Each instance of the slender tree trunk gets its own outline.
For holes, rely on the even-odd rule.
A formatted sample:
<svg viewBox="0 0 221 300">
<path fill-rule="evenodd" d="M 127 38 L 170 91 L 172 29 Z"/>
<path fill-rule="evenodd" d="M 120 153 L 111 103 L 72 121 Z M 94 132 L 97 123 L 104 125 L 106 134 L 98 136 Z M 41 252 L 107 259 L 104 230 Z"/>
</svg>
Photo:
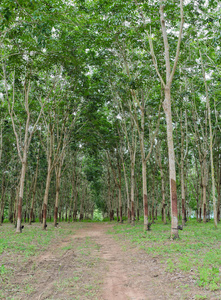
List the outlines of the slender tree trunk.
<svg viewBox="0 0 221 300">
<path fill-rule="evenodd" d="M 46 181 L 46 185 L 44 197 L 43 206 L 43 216 L 42 220 L 43 222 L 42 229 L 45 230 L 46 230 L 46 222 L 47 212 L 48 198 L 50 185 L 51 177 L 51 166 L 49 162 L 47 177 Z"/>
<path fill-rule="evenodd" d="M 211 120 L 211 114 L 209 97 L 208 88 L 206 78 L 202 56 L 201 51 L 199 51 L 200 53 L 201 64 L 204 81 L 205 88 L 206 94 L 207 106 L 208 114 L 209 126 L 210 144 L 210 155 L 211 171 L 212 187 L 213 203 L 214 221 L 215 228 L 217 228 L 217 211 L 216 202 L 215 183 L 214 169 L 213 154 L 213 136 Z"/>
<path fill-rule="evenodd" d="M 15 202 L 15 197 L 14 188 L 11 188 L 10 200 L 9 205 L 9 220 L 12 224 L 13 222 L 13 199 Z"/>
<path fill-rule="evenodd" d="M 161 160 L 161 156 L 159 152 L 159 158 L 158 160 L 160 169 L 161 179 L 161 184 L 162 200 L 162 220 L 165 225 L 166 223 L 166 210 L 165 195 L 165 191 L 164 176 L 162 164 Z"/>
<path fill-rule="evenodd" d="M 136 195 L 137 201 L 137 221 L 139 221 L 139 191 L 137 186 L 137 191 Z"/>
<path fill-rule="evenodd" d="M 147 188 L 146 171 L 146 160 L 142 160 L 142 171 L 143 187 L 143 200 L 144 216 L 144 231 L 148 230 L 148 207 L 147 192 Z"/>
<path fill-rule="evenodd" d="M 182 127 L 182 119 L 181 122 L 181 171 L 181 196 L 182 200 L 181 204 L 182 210 L 182 224 L 184 227 L 186 219 L 185 216 L 186 212 L 185 214 L 185 192 L 184 175 L 184 135 Z M 181 112 L 181 116 L 182 118 L 182 114 Z"/>
<path fill-rule="evenodd" d="M 132 226 L 136 225 L 135 224 L 135 203 L 134 199 L 135 195 L 135 156 L 134 154 L 132 159 L 131 166 L 131 216 L 132 220 L 131 221 Z"/>
<path fill-rule="evenodd" d="M 22 205 L 24 189 L 25 178 L 26 168 L 27 161 L 26 152 L 28 150 L 24 149 L 24 155 L 22 163 L 22 167 L 20 181 L 20 188 L 18 201 L 17 212 L 17 224 L 16 233 L 21 233 L 22 231 L 21 225 L 22 221 Z"/>
<path fill-rule="evenodd" d="M 153 169 L 153 173 L 152 188 L 152 214 L 151 212 L 152 218 L 152 223 L 154 223 L 154 212 L 155 196 L 155 175 L 156 167 L 155 165 Z"/>
<path fill-rule="evenodd" d="M 169 163 L 170 188 L 171 210 L 171 238 L 177 238 L 179 237 L 178 232 L 178 219 L 177 200 L 177 196 L 176 179 L 175 158 L 174 148 L 173 141 L 173 131 L 172 122 L 171 103 L 171 99 L 170 88 L 165 88 L 165 94 L 164 109 L 166 117 L 167 127 L 167 141 L 168 145 Z"/>
<path fill-rule="evenodd" d="M 35 201 L 36 190 L 37 184 L 38 171 L 39 159 L 39 155 L 38 153 L 37 163 L 35 175 L 33 190 L 33 194 L 32 199 L 30 211 L 29 224 L 30 226 L 33 218 L 33 213 Z"/>
<path fill-rule="evenodd" d="M 111 212 L 112 214 L 112 210 L 111 195 L 111 188 L 110 175 L 110 171 L 108 166 L 108 208 L 110 221 L 112 221 Z"/>
<path fill-rule="evenodd" d="M 122 206 L 121 191 L 121 184 L 118 188 L 119 202 L 120 217 L 120 223 L 123 223 L 122 216 Z"/>
<path fill-rule="evenodd" d="M 122 161 L 124 174 L 125 184 L 126 193 L 127 199 L 127 213 L 128 223 L 132 222 L 131 221 L 131 217 L 130 204 L 130 200 L 128 186 L 127 174 L 126 173 L 125 165 L 124 161 Z"/>
<path fill-rule="evenodd" d="M 54 225 L 56 228 L 57 224 L 58 211 L 59 199 L 60 188 L 61 178 L 61 165 L 59 162 L 59 164 L 56 168 L 56 197 L 55 201 L 54 216 Z"/>
<path fill-rule="evenodd" d="M 204 155 L 202 166 L 202 189 L 203 195 L 202 193 L 203 197 L 202 207 L 203 215 L 203 222 L 206 223 L 206 196 L 207 180 L 207 165 L 205 156 Z"/>
</svg>

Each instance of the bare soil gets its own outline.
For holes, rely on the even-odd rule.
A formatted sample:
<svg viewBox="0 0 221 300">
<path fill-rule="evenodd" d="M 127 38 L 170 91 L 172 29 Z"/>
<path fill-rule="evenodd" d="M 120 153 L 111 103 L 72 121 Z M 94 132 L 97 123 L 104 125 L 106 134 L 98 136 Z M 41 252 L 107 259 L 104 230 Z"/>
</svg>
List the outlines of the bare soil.
<svg viewBox="0 0 221 300">
<path fill-rule="evenodd" d="M 7 296 L 3 299 L 36 299 L 40 300 L 47 299 L 67 299 L 130 300 L 158 300 L 163 299 L 167 300 L 190 299 L 221 299 L 207 291 L 203 291 L 197 286 L 195 281 L 191 276 L 179 273 L 170 273 L 166 272 L 166 267 L 162 262 L 162 258 L 154 258 L 123 240 L 117 241 L 107 231 L 113 226 L 109 224 L 93 223 L 82 223 L 80 228 L 76 230 L 75 224 L 63 224 L 60 226 L 68 226 L 76 233 L 69 236 L 62 240 L 58 241 L 46 252 L 25 262 L 21 267 L 16 268 L 12 278 L 8 279 L 8 283 L 4 285 L 4 289 L 7 285 Z M 195 295 L 204 295 L 208 298 L 199 298 Z"/>
</svg>

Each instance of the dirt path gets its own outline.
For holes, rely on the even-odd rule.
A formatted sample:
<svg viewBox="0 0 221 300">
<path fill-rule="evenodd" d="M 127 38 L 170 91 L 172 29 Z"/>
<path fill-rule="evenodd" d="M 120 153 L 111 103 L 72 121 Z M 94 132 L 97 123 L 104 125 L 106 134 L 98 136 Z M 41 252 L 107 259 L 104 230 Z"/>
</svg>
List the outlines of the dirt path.
<svg viewBox="0 0 221 300">
<path fill-rule="evenodd" d="M 39 256 L 35 257 L 27 262 L 20 268 L 16 271 L 13 278 L 8 286 L 8 297 L 3 299 L 29 299 L 33 300 L 54 299 L 63 299 L 82 300 L 86 299 L 101 300 L 158 300 L 162 299 L 169 300 L 196 299 L 195 295 L 202 294 L 200 290 L 195 284 L 193 279 L 178 273 L 166 273 L 165 266 L 159 261 L 163 258 L 153 258 L 143 251 L 132 246 L 125 241 L 121 240 L 117 241 L 107 232 L 113 225 L 101 223 L 79 223 L 77 224 L 66 224 L 60 226 L 68 226 L 75 234 L 70 233 L 65 239 L 59 241 Z M 207 298 L 211 300 L 219 298 Z M 19 290 L 15 289 L 20 286 Z"/>
<path fill-rule="evenodd" d="M 179 291 L 174 284 L 174 278 L 168 275 L 157 260 L 152 258 L 142 251 L 132 247 L 127 244 L 125 248 L 125 242 L 121 241 L 121 246 L 115 241 L 111 235 L 105 234 L 110 225 L 92 224 L 78 232 L 78 237 L 90 236 L 97 243 L 101 246 L 100 251 L 100 255 L 103 260 L 103 265 L 105 269 L 103 272 L 102 300 L 154 300 L 163 299 L 167 300 L 180 299 L 195 299 L 190 293 L 179 288 Z M 177 280 L 179 280 L 179 286 L 182 281 L 181 275 L 177 273 Z"/>
</svg>

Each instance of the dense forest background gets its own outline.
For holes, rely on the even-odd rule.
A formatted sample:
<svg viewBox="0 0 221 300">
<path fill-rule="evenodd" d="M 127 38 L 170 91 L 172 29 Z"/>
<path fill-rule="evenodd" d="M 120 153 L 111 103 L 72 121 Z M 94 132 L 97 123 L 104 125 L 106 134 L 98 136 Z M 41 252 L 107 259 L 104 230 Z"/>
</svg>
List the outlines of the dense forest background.
<svg viewBox="0 0 221 300">
<path fill-rule="evenodd" d="M 55 226 L 59 220 L 73 221 L 93 218 L 94 211 L 102 212 L 103 216 L 122 222 L 125 217 L 134 225 L 136 219 L 144 216 L 144 229 L 150 229 L 150 224 L 159 217 L 165 223 L 171 220 L 171 235 L 178 238 L 178 220 L 184 226 L 189 217 L 196 217 L 197 221 L 208 222 L 212 217 L 215 227 L 220 220 L 221 184 L 221 63 L 220 34 L 221 7 L 218 1 L 189 0 L 147 1 L 85 1 L 42 0 L 38 1 L 2 0 L 0 6 L 0 115 L 0 177 L 1 189 L 0 222 L 7 220 L 15 224 L 17 233 L 22 231 L 22 221 L 30 223 L 38 219 L 46 230 L 46 220 L 53 220 Z"/>
</svg>

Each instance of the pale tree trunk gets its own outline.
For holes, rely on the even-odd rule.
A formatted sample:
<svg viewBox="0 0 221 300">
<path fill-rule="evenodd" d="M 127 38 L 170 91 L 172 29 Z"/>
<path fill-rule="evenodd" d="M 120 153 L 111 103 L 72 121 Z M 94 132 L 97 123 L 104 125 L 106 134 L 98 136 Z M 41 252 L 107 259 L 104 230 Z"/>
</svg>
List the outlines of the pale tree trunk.
<svg viewBox="0 0 221 300">
<path fill-rule="evenodd" d="M 160 169 L 161 180 L 161 184 L 162 202 L 162 220 L 165 225 L 166 223 L 166 210 L 165 193 L 165 182 L 163 168 L 162 164 L 161 149 L 161 142 L 159 141 L 157 142 L 156 153 L 156 159 Z"/>
<path fill-rule="evenodd" d="M 143 188 L 143 201 L 144 217 L 144 229 L 145 231 L 148 230 L 148 208 L 147 191 L 147 187 L 146 170 L 146 161 L 144 160 L 142 160 L 142 172 Z"/>
<path fill-rule="evenodd" d="M 74 195 L 74 186 L 75 176 L 75 172 L 73 172 L 72 179 L 72 187 L 71 194 L 70 203 L 69 208 L 70 206 L 69 211 L 68 223 L 69 221 L 69 224 L 71 220 L 72 210 Z"/>
<path fill-rule="evenodd" d="M 124 133 L 127 141 L 128 149 L 130 153 L 130 161 L 131 179 L 131 183 L 130 181 L 131 187 L 131 202 L 129 195 L 128 184 L 125 167 L 123 156 L 123 152 L 121 148 L 121 157 L 123 165 L 125 180 L 127 199 L 127 207 L 128 223 L 132 222 L 131 223 L 131 225 L 134 226 L 135 216 L 135 205 L 134 200 L 135 194 L 134 196 L 135 190 L 135 161 L 136 157 L 137 137 L 137 132 L 134 127 L 134 121 L 131 117 L 130 125 L 129 129 L 126 123 L 126 117 L 124 117 L 122 122 L 123 128 Z M 127 71 L 127 73 L 130 77 L 128 63 L 127 65 L 126 59 L 124 59 L 124 63 Z M 124 112 L 120 101 L 119 100 L 120 113 L 123 114 Z M 135 93 L 131 89 L 131 94 L 133 98 L 135 97 Z M 128 132 L 130 132 L 131 140 L 130 140 Z"/>
<path fill-rule="evenodd" d="M 15 72 L 13 73 L 12 94 L 12 103 L 10 100 L 8 90 L 6 70 L 5 64 L 3 67 L 4 80 L 6 96 L 8 103 L 8 108 L 12 124 L 13 130 L 16 140 L 18 155 L 22 164 L 21 170 L 20 185 L 18 204 L 17 211 L 17 224 L 16 233 L 21 233 L 22 231 L 21 220 L 22 222 L 22 206 L 24 190 L 24 185 L 26 170 L 27 160 L 27 156 L 32 137 L 35 131 L 40 118 L 42 113 L 43 107 L 41 109 L 39 113 L 36 121 L 32 127 L 31 132 L 29 132 L 30 128 L 30 116 L 31 116 L 29 108 L 29 99 L 30 87 L 31 83 L 30 80 L 25 79 L 24 88 L 24 103 L 26 115 L 27 115 L 25 127 L 24 139 L 22 142 L 21 135 L 19 138 L 18 132 L 16 128 L 15 119 L 16 117 L 14 109 L 15 101 Z"/>
<path fill-rule="evenodd" d="M 208 168 L 207 165 L 206 158 L 204 155 L 202 165 L 202 171 L 201 169 L 202 175 L 202 200 L 203 198 L 202 204 L 203 220 L 204 223 L 206 223 L 206 209 L 207 211 L 206 204 L 206 191 L 208 178 L 207 169 Z"/>
<path fill-rule="evenodd" d="M 139 191 L 138 186 L 136 191 L 137 193 L 136 192 L 137 203 L 137 221 L 139 221 Z"/>
<path fill-rule="evenodd" d="M 121 190 L 122 186 L 121 185 L 121 169 L 119 153 L 117 156 L 117 165 L 118 175 L 118 179 L 114 168 L 111 161 L 110 155 L 107 151 L 107 157 L 109 161 L 110 166 L 111 168 L 115 183 L 115 185 L 118 189 L 118 201 L 116 201 L 117 215 L 117 220 L 119 223 L 119 212 L 120 214 L 120 223 L 122 223 L 122 207 Z"/>
<path fill-rule="evenodd" d="M 167 129 L 167 139 L 169 159 L 169 165 L 170 187 L 171 213 L 171 238 L 178 238 L 178 221 L 177 200 L 176 177 L 175 161 L 175 157 L 173 141 L 172 113 L 171 112 L 171 86 L 172 82 L 176 69 L 178 61 L 181 43 L 183 26 L 184 22 L 183 11 L 183 0 L 180 0 L 180 14 L 181 22 L 179 31 L 179 35 L 177 45 L 176 53 L 172 70 L 171 72 L 170 60 L 169 45 L 167 35 L 166 23 L 164 13 L 164 1 L 161 1 L 160 8 L 160 19 L 163 39 L 164 45 L 165 56 L 166 74 L 166 84 L 164 81 L 159 71 L 156 57 L 154 52 L 153 41 L 151 34 L 149 34 L 149 40 L 150 50 L 154 66 L 157 74 L 160 79 L 162 85 L 164 89 L 165 100 L 164 101 L 163 106 L 166 117 Z"/>
<path fill-rule="evenodd" d="M 26 168 L 27 161 L 26 152 L 25 154 L 22 163 L 22 168 L 21 172 L 20 185 L 19 196 L 18 200 L 17 213 L 17 224 L 16 233 L 20 233 L 22 232 L 22 228 L 21 224 L 22 220 L 22 205 L 24 189 L 25 178 Z"/>
<path fill-rule="evenodd" d="M 48 169 L 46 181 L 46 184 L 44 196 L 43 207 L 43 212 L 42 225 L 42 229 L 45 230 L 46 230 L 47 225 L 46 227 L 47 210 L 48 200 L 48 198 L 50 185 L 51 177 L 51 173 L 50 166 L 49 164 Z"/>
<path fill-rule="evenodd" d="M 200 53 L 201 64 L 204 81 L 205 88 L 206 94 L 207 106 L 208 114 L 209 126 L 210 144 L 210 155 L 211 171 L 212 187 L 213 203 L 214 221 L 215 228 L 217 228 L 217 211 L 216 202 L 215 183 L 214 169 L 213 154 L 213 136 L 211 120 L 211 113 L 210 106 L 208 88 L 205 73 L 203 61 L 201 51 L 199 51 Z"/>
<path fill-rule="evenodd" d="M 110 174 L 109 168 L 107 165 L 108 173 L 108 204 L 109 216 L 111 222 L 112 220 L 112 210 L 111 195 L 111 189 Z"/>
<path fill-rule="evenodd" d="M 199 201 L 200 189 L 200 185 L 201 183 L 199 171 L 197 161 L 195 156 L 194 154 L 195 160 L 195 165 L 197 177 L 195 184 L 196 197 L 197 203 L 197 209 L 196 213 L 197 223 L 199 220 Z"/>
<path fill-rule="evenodd" d="M 48 129 L 47 144 L 47 148 L 45 148 L 46 153 L 47 157 L 47 161 L 48 165 L 47 172 L 46 184 L 43 203 L 43 208 L 42 229 L 46 231 L 47 226 L 46 222 L 48 205 L 48 198 L 50 186 L 52 172 L 55 166 L 58 162 L 59 157 L 59 153 L 61 144 L 63 131 L 60 132 L 60 135 L 56 150 L 56 154 L 54 148 L 54 132 L 55 124 L 53 125 L 47 124 Z M 53 156 L 53 152 L 54 150 L 54 154 Z M 58 131 L 57 134 L 58 136 Z"/>
<path fill-rule="evenodd" d="M 162 165 L 160 169 L 161 177 L 161 183 L 162 197 L 162 201 L 163 217 L 163 223 L 166 224 L 166 209 L 165 194 L 165 188 L 164 179 L 164 175 Z"/>
<path fill-rule="evenodd" d="M 128 223 L 132 222 L 131 221 L 130 216 L 131 215 L 130 210 L 130 200 L 128 186 L 127 174 L 126 173 L 125 164 L 123 160 L 122 161 L 123 169 L 124 173 L 125 189 L 126 189 L 127 205 L 127 211 Z"/>
<path fill-rule="evenodd" d="M 45 230 L 46 230 L 47 224 L 46 226 L 47 211 L 48 199 L 50 184 L 51 180 L 51 176 L 53 168 L 52 163 L 52 149 L 54 144 L 53 141 L 53 131 L 49 129 L 49 148 L 46 150 L 48 151 L 47 154 L 48 165 L 47 172 L 46 184 L 44 196 L 43 205 L 43 210 L 42 225 L 42 229 Z"/>
<path fill-rule="evenodd" d="M 143 90 L 142 93 L 141 100 L 139 100 L 136 94 L 136 90 L 131 89 L 130 92 L 131 92 L 132 102 L 129 106 L 130 113 L 132 118 L 133 118 L 135 124 L 138 132 L 140 142 L 140 146 L 142 161 L 142 169 L 143 191 L 143 199 L 144 221 L 144 231 L 148 230 L 148 206 L 146 180 L 146 165 L 152 151 L 153 146 L 159 127 L 160 114 L 159 113 L 158 120 L 158 124 L 155 129 L 155 133 L 153 135 L 150 139 L 150 147 L 148 153 L 146 157 L 146 153 L 144 145 L 145 110 L 145 102 Z M 132 146 L 128 148 L 132 150 L 130 151 L 131 157 L 131 162 L 133 161 L 132 156 L 135 155 L 136 149 L 135 151 L 136 141 L 136 134 L 133 139 Z M 132 105 L 135 112 L 137 109 L 136 105 L 137 106 L 138 104 L 141 114 L 141 123 L 140 125 L 136 114 L 137 113 L 134 114 L 132 110 Z M 129 67 L 125 57 L 124 58 L 124 63 L 127 74 L 129 78 L 131 78 L 130 73 Z M 150 131 L 154 131 L 152 127 Z M 137 5 L 138 5 L 136 1 L 135 1 Z"/>
<path fill-rule="evenodd" d="M 184 135 L 182 127 L 182 123 L 181 125 L 181 167 L 181 180 L 181 188 L 182 208 L 182 224 L 184 227 L 185 223 L 185 201 L 186 203 L 185 197 L 185 193 L 184 176 Z"/>
<path fill-rule="evenodd" d="M 59 197 L 61 181 L 62 172 L 61 172 L 63 164 L 64 164 L 65 153 L 66 143 L 64 143 L 60 154 L 59 156 L 59 160 L 56 166 L 55 165 L 56 181 L 56 197 L 55 201 L 54 218 L 54 225 L 56 228 L 57 224 L 57 216 L 59 201 Z M 64 134 L 64 140 L 66 140 L 66 136 Z M 66 205 L 66 214 L 67 212 L 67 203 Z M 67 220 L 67 215 L 66 218 Z"/>
<path fill-rule="evenodd" d="M 119 160 L 118 162 L 118 177 L 119 181 L 118 186 L 118 195 L 119 207 L 120 219 L 120 223 L 123 223 L 122 216 L 122 203 L 121 190 L 122 186 L 121 181 L 121 166 Z"/>
<path fill-rule="evenodd" d="M 153 170 L 153 174 L 152 189 L 152 214 L 151 212 L 152 218 L 152 224 L 156 222 L 154 222 L 155 216 L 154 206 L 155 204 L 155 178 L 156 166 L 154 166 Z"/>
<path fill-rule="evenodd" d="M 175 238 L 179 238 L 178 231 L 178 219 L 177 202 L 177 198 L 176 179 L 175 158 L 174 146 L 173 141 L 173 134 L 172 121 L 171 104 L 171 100 L 170 89 L 165 89 L 165 98 L 164 105 L 163 105 L 166 117 L 167 127 L 167 141 L 168 145 L 169 163 L 170 186 L 171 211 L 171 237 Z"/>
<path fill-rule="evenodd" d="M 56 177 L 56 195 L 54 211 L 54 225 L 56 228 L 57 224 L 58 211 L 59 199 L 60 188 L 61 180 L 61 167 L 62 167 L 60 163 L 59 162 L 58 166 L 55 167 Z"/>
<path fill-rule="evenodd" d="M 35 176 L 33 190 L 32 200 L 31 204 L 30 213 L 29 220 L 29 224 L 30 226 L 33 218 L 33 214 L 35 201 L 36 192 L 37 182 L 38 173 L 39 157 L 39 153 L 37 159 L 37 164 L 35 174 Z"/>
<path fill-rule="evenodd" d="M 133 227 L 135 224 L 135 200 L 134 202 L 135 194 L 135 152 L 132 158 L 131 165 L 131 223 Z"/>
<path fill-rule="evenodd" d="M 119 199 L 119 207 L 120 219 L 120 223 L 123 223 L 122 216 L 122 212 L 123 214 L 122 209 L 122 203 L 121 190 L 121 186 L 119 186 L 118 189 L 118 193 L 119 197 L 118 195 Z"/>
<path fill-rule="evenodd" d="M 148 230 L 148 207 L 147 188 L 147 174 L 146 176 L 147 159 L 149 158 L 152 148 L 152 146 L 147 157 L 145 157 L 144 137 L 144 125 L 145 121 L 144 104 L 144 98 L 142 97 L 141 117 L 141 129 L 140 131 L 138 130 L 140 142 L 140 146 L 142 163 L 142 174 L 143 194 L 143 201 L 144 221 L 144 231 Z"/>
</svg>

